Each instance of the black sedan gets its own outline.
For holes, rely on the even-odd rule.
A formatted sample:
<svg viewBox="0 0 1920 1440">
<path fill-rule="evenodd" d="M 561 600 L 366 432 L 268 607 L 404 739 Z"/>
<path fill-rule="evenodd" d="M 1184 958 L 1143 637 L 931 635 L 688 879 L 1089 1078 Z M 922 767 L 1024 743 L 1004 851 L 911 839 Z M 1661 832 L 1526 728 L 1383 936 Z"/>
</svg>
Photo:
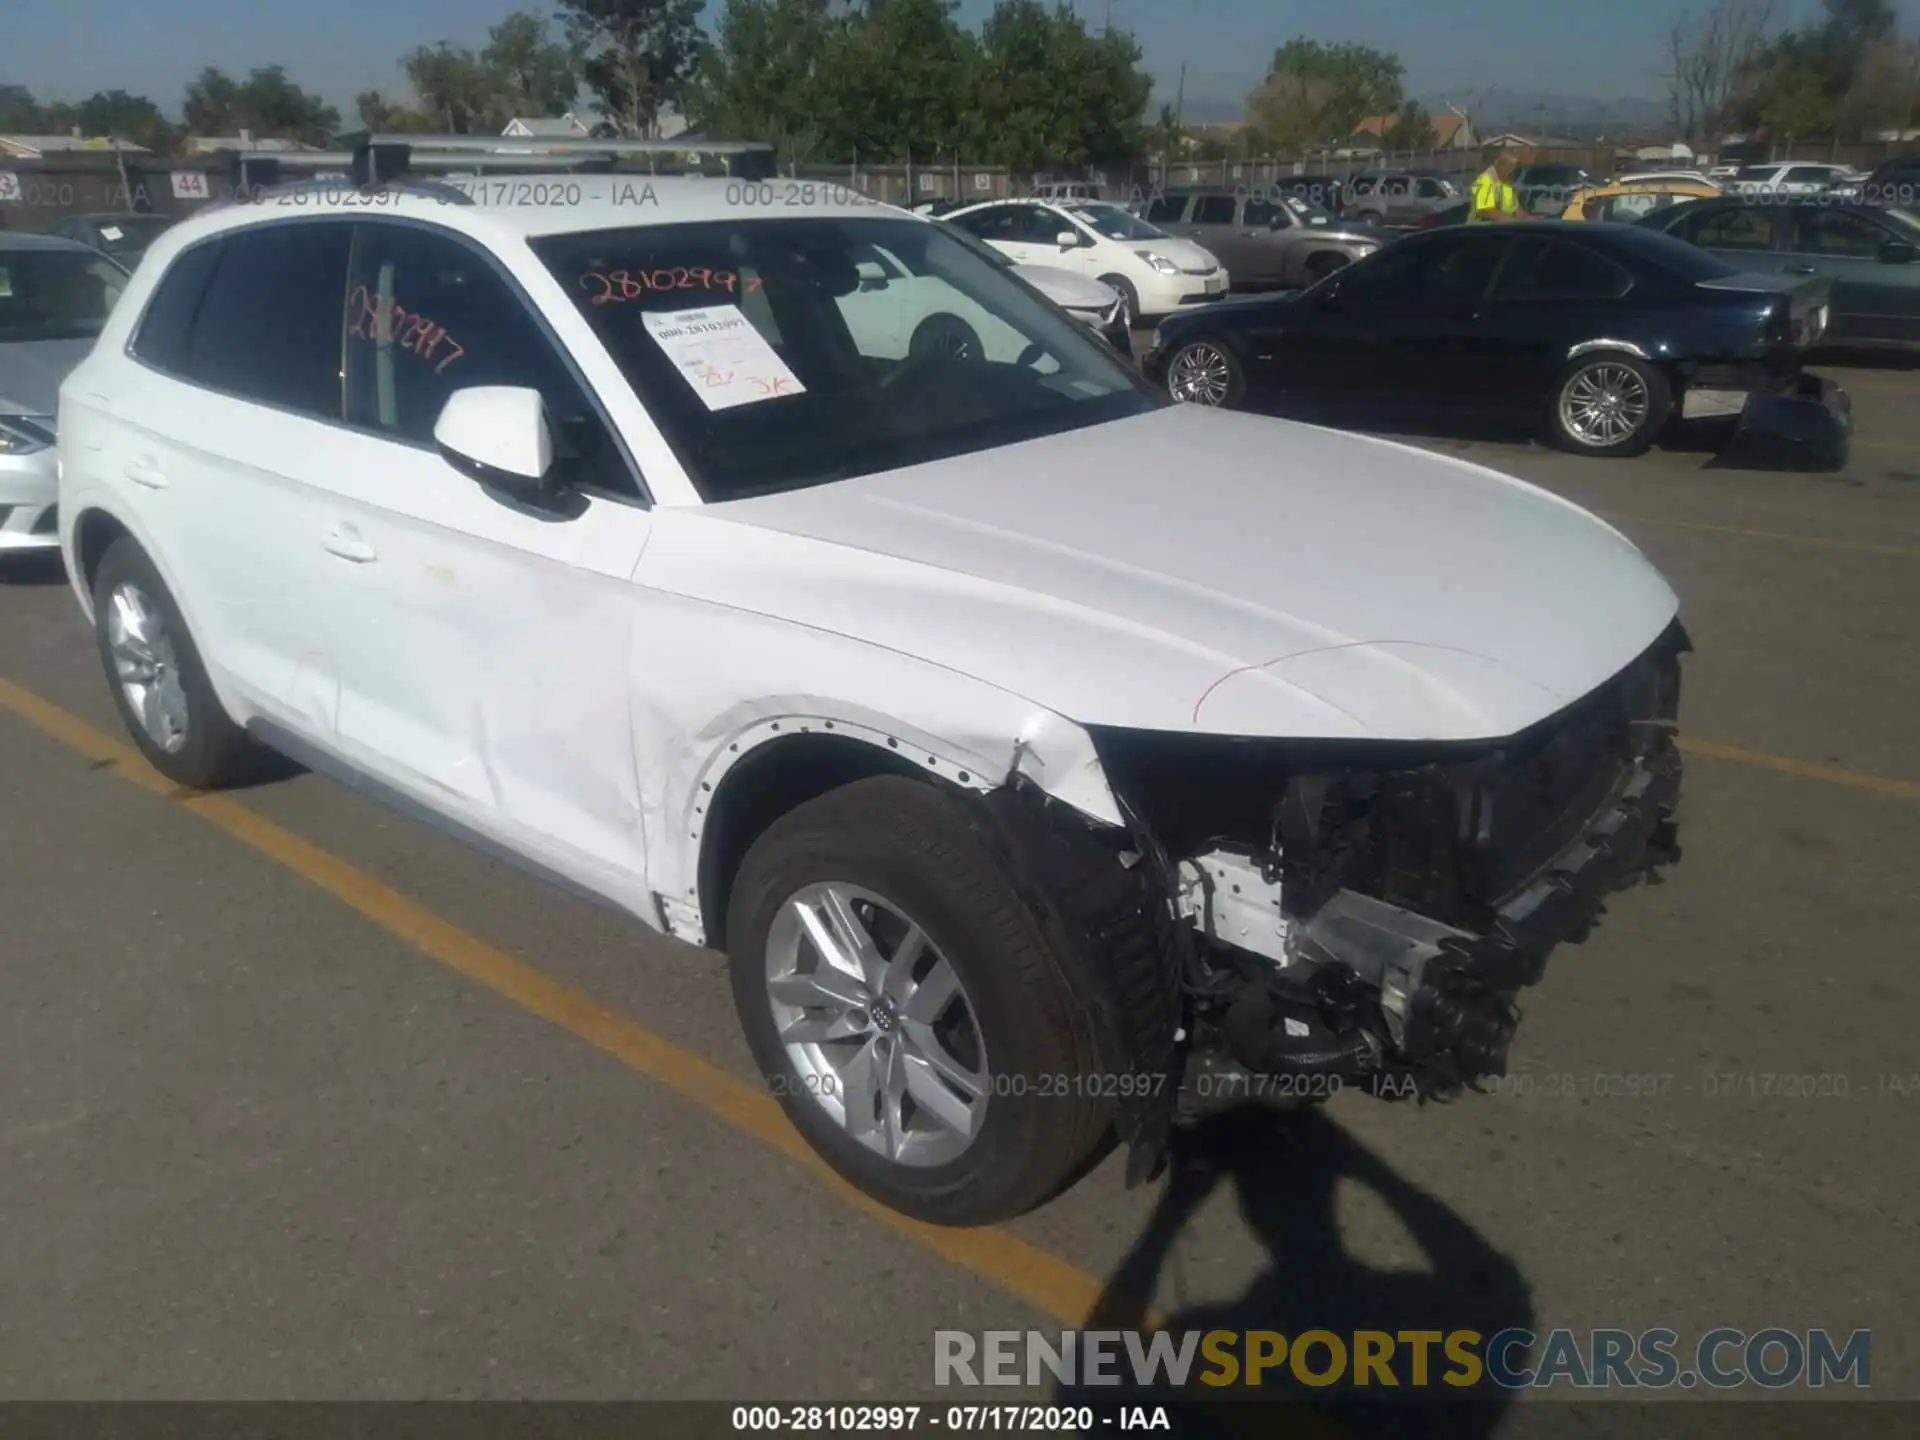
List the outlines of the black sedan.
<svg viewBox="0 0 1920 1440">
<path fill-rule="evenodd" d="M 1901 207 L 1837 200 L 1827 196 L 1790 197 L 1764 194 L 1692 201 L 1655 212 L 1638 223 L 1691 242 L 1739 268 L 1826 279 L 1831 285 L 1831 323 L 1826 336 L 1828 343 L 1920 344 L 1920 217 Z"/>
<path fill-rule="evenodd" d="M 1216 406 L 1259 405 L 1317 421 L 1380 424 L 1388 415 L 1457 421 L 1470 416 L 1520 421 L 1572 452 L 1611 457 L 1640 453 L 1694 397 L 1703 413 L 1740 413 L 1747 427 L 1791 431 L 1808 464 L 1840 464 L 1846 449 L 1845 397 L 1828 384 L 1800 375 L 1801 355 L 1824 325 L 1827 286 L 1819 280 L 1744 273 L 1682 241 L 1632 226 L 1520 221 L 1434 229 L 1405 238 L 1302 292 L 1211 305 L 1165 321 L 1145 362 L 1148 374 L 1177 400 Z"/>
</svg>

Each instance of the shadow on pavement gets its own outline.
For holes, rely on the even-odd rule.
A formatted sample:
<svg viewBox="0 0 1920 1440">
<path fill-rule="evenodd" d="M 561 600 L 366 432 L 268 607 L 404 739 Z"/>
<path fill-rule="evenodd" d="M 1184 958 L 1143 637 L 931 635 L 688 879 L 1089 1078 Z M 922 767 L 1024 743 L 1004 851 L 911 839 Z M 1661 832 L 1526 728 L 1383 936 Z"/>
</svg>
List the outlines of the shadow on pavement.
<svg viewBox="0 0 1920 1440">
<path fill-rule="evenodd" d="M 1084 1330 L 1141 1330 L 1151 1324 L 1145 1297 L 1155 1296 L 1179 1238 L 1202 1203 L 1229 1186 L 1262 1251 L 1256 1276 L 1235 1299 L 1180 1308 L 1160 1322 L 1172 1339 L 1188 1332 L 1275 1330 L 1290 1342 L 1307 1331 L 1331 1331 L 1350 1349 L 1355 1331 L 1478 1331 L 1483 1341 L 1505 1328 L 1532 1326 L 1532 1296 L 1515 1263 L 1439 1200 L 1405 1179 L 1318 1109 L 1288 1112 L 1244 1104 L 1177 1134 L 1161 1203 L 1104 1290 Z M 1089 1386 L 1062 1389 L 1057 1402 L 1111 1413 L 1116 1407 L 1165 1405 L 1177 1434 L 1222 1436 L 1435 1437 L 1468 1440 L 1491 1435 L 1509 1406 L 1507 1394 L 1486 1384 L 1456 1390 L 1438 1382 L 1454 1367 L 1436 1342 L 1429 1351 L 1428 1388 L 1412 1389 L 1410 1360 L 1399 1345 L 1392 1365 L 1399 1388 L 1355 1388 L 1350 1364 L 1338 1383 L 1315 1387 L 1301 1382 L 1286 1362 L 1264 1372 L 1260 1387 L 1207 1387 L 1197 1379 L 1214 1368 L 1199 1354 L 1185 1389 Z M 1424 1271 L 1389 1271 L 1372 1267 L 1347 1253 L 1336 1216 L 1336 1190 L 1343 1182 L 1367 1188 L 1398 1217 L 1427 1259 Z M 1331 1353 L 1319 1344 L 1310 1349 L 1309 1375 L 1327 1372 Z M 1231 1349 L 1244 1362 L 1244 1342 Z"/>
</svg>

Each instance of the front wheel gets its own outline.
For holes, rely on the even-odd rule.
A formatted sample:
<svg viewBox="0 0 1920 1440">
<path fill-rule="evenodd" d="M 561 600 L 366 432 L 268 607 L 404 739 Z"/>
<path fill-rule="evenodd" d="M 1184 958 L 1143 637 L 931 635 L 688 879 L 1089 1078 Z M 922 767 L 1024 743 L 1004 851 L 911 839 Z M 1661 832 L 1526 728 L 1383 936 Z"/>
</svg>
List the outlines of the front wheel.
<svg viewBox="0 0 1920 1440">
<path fill-rule="evenodd" d="M 1563 371 L 1554 390 L 1547 420 L 1548 433 L 1557 447 L 1574 453 L 1600 457 L 1626 457 L 1641 454 L 1650 447 L 1671 413 L 1672 393 L 1666 375 L 1656 367 L 1626 354 L 1598 354 L 1578 359 Z"/>
<path fill-rule="evenodd" d="M 1236 408 L 1245 398 L 1245 375 L 1239 359 L 1226 344 L 1210 339 L 1189 341 L 1173 352 L 1167 364 L 1167 384 L 1169 393 L 1175 401 L 1217 408 Z"/>
<path fill-rule="evenodd" d="M 1137 288 L 1123 276 L 1111 274 L 1099 277 L 1100 281 L 1116 291 L 1122 301 L 1118 322 L 1129 330 L 1141 322 L 1140 303 Z"/>
<path fill-rule="evenodd" d="M 1111 1102 L 1100 1098 L 1086 998 L 1078 995 L 1004 867 L 977 835 L 960 799 L 922 781 L 885 776 L 856 782 L 802 805 L 768 828 L 743 859 L 728 909 L 729 967 L 736 1009 L 755 1061 L 791 1120 L 825 1161 L 856 1186 L 897 1211 L 934 1223 L 973 1226 L 1007 1219 L 1051 1196 L 1093 1152 L 1111 1126 Z"/>
</svg>

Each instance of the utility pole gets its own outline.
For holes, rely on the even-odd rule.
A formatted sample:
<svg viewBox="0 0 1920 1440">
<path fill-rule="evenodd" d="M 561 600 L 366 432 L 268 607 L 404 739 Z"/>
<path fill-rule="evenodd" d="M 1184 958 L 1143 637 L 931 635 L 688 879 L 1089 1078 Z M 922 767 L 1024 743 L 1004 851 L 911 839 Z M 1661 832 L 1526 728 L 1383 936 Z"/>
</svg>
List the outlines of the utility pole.
<svg viewBox="0 0 1920 1440">
<path fill-rule="evenodd" d="M 1110 34 L 1112 21 L 1112 13 L 1114 0 L 1105 0 L 1105 15 L 1103 29 L 1103 35 Z"/>
</svg>

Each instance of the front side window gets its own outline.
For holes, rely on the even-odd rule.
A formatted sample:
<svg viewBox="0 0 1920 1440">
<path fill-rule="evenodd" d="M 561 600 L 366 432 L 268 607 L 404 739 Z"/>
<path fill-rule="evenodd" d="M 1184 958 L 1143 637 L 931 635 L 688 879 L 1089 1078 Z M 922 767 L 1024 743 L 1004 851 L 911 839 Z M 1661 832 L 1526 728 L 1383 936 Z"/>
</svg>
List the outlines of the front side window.
<svg viewBox="0 0 1920 1440">
<path fill-rule="evenodd" d="M 1840 257 L 1873 258 L 1893 235 L 1873 220 L 1850 212 L 1822 208 L 1803 211 L 1798 218 L 1798 235 L 1795 247 L 1800 252 Z"/>
<path fill-rule="evenodd" d="M 185 378 L 239 397 L 325 419 L 341 418 L 341 326 L 352 225 L 343 221 L 311 220 L 255 226 L 230 232 L 222 237 L 208 287 L 198 306 L 179 369 Z"/>
<path fill-rule="evenodd" d="M 1276 205 L 1269 201 L 1251 198 L 1246 201 L 1243 222 L 1248 228 L 1260 228 L 1283 229 L 1291 228 L 1292 221 L 1284 207 Z"/>
<path fill-rule="evenodd" d="M 1143 217 L 1146 222 L 1152 224 L 1168 224 L 1180 222 L 1184 215 L 1187 202 L 1186 196 L 1163 196 L 1154 199 L 1147 207 Z"/>
<path fill-rule="evenodd" d="M 1145 412 L 1163 403 L 1107 346 L 935 224 L 893 218 L 718 221 L 551 236 L 532 247 L 575 301 L 709 503 L 779 492 L 997 447 Z"/>
<path fill-rule="evenodd" d="M 1023 244 L 1054 244 L 1063 226 L 1048 210 L 1036 204 L 1006 204 L 958 217 L 954 221 L 988 242 Z"/>
<path fill-rule="evenodd" d="M 577 482 L 618 493 L 634 490 L 631 478 L 597 411 L 526 302 L 481 253 L 458 240 L 418 226 L 367 222 L 359 227 L 343 320 L 336 323 L 345 345 L 347 421 L 416 444 L 430 444 L 441 411 L 455 390 L 480 386 L 510 386 L 540 391 L 559 456 L 583 464 Z"/>
<path fill-rule="evenodd" d="M 91 339 L 97 336 L 128 281 L 127 273 L 111 261 L 86 251 L 49 248 L 0 250 L 0 343 Z"/>
<path fill-rule="evenodd" d="M 1366 308 L 1402 310 L 1446 309 L 1477 300 L 1485 293 L 1508 240 L 1504 235 L 1475 233 L 1448 237 L 1444 243 L 1392 246 L 1342 272 L 1341 291 Z"/>
</svg>

